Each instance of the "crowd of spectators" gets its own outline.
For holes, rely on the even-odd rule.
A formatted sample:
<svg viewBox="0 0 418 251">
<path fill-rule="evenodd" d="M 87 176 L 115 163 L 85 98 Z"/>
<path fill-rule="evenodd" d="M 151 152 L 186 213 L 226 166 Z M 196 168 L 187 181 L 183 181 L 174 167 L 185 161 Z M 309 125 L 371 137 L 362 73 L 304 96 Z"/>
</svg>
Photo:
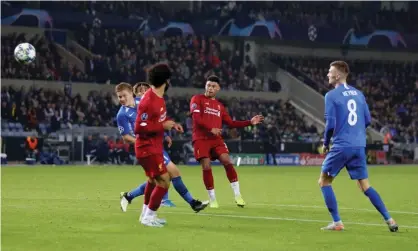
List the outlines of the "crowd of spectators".
<svg viewBox="0 0 418 251">
<path fill-rule="evenodd" d="M 1 68 L 2 78 L 14 78 L 36 80 L 50 80 L 77 81 L 77 79 L 88 79 L 76 66 L 65 61 L 59 54 L 55 45 L 51 43 L 43 36 L 35 35 L 31 37 L 29 35 L 22 33 L 13 33 L 1 37 L 1 51 L 2 55 L 1 62 Z M 29 42 L 35 47 L 37 52 L 36 59 L 33 63 L 26 65 L 19 64 L 14 58 L 14 50 L 17 45 L 23 42 Z"/>
<path fill-rule="evenodd" d="M 174 71 L 172 86 L 191 87 L 203 87 L 206 77 L 212 74 L 218 75 L 223 81 L 223 88 L 234 90 L 254 90 L 258 91 L 269 90 L 270 86 L 264 86 L 262 82 L 256 79 L 257 71 L 255 65 L 238 50 L 234 52 L 228 51 L 221 52 L 219 44 L 211 38 L 192 36 L 185 37 L 181 36 L 159 37 L 150 36 L 146 37 L 136 32 L 88 28 L 85 23 L 78 33 L 79 42 L 95 54 L 92 58 L 84 58 L 76 54 L 84 63 L 85 69 L 81 70 L 74 65 L 64 61 L 57 52 L 54 44 L 49 42 L 45 37 L 34 37 L 28 41 L 24 34 L 15 34 L 2 36 L 2 53 L 6 56 L 2 58 L 2 78 L 18 78 L 40 80 L 58 80 L 76 82 L 90 82 L 115 84 L 121 82 L 128 82 L 132 83 L 146 80 L 146 69 L 151 65 L 157 62 L 167 62 Z M 24 40 L 33 43 L 38 52 L 36 62 L 27 66 L 19 65 L 13 58 L 13 51 L 15 46 Z"/>
<path fill-rule="evenodd" d="M 251 22 L 261 20 L 280 20 L 280 22 L 298 24 L 334 27 L 349 27 L 361 31 L 377 29 L 394 29 L 407 33 L 418 32 L 417 26 L 412 24 L 418 23 L 416 12 L 417 3 L 413 2 L 336 2 L 332 3 L 326 2 L 296 2 L 276 1 L 272 2 L 230 1 L 204 1 L 200 3 L 196 2 L 192 4 L 175 4 L 177 8 L 173 8 L 173 4 L 167 4 L 163 2 L 145 2 L 141 1 L 135 2 L 120 1 L 116 2 L 92 2 L 60 1 L 59 3 L 49 2 L 41 2 L 39 8 L 59 11 L 64 5 L 68 11 L 79 11 L 95 15 L 99 13 L 116 15 L 133 19 L 144 20 L 153 18 L 161 22 L 172 20 L 191 22 L 197 19 L 216 20 L 215 25 L 223 25 L 222 21 L 233 18 L 238 22 Z"/>
<path fill-rule="evenodd" d="M 351 68 L 350 71 L 349 83 L 364 92 L 371 111 L 372 117 L 377 120 L 371 124 L 375 128 L 385 134 L 384 130 L 390 129 L 392 137 L 402 142 L 418 142 L 418 136 L 418 62 L 409 63 L 405 62 L 401 63 L 393 62 L 371 61 L 357 61 L 348 61 Z M 279 56 L 275 55 L 275 59 L 281 60 L 282 65 L 289 70 L 296 71 L 314 81 L 308 84 L 312 87 L 324 95 L 330 88 L 328 82 L 327 75 L 330 63 L 334 59 L 324 58 L 304 58 Z"/>
<path fill-rule="evenodd" d="M 49 133 L 75 126 L 96 126 L 100 127 L 111 126 L 116 126 L 114 117 L 120 107 L 111 94 L 92 91 L 84 101 L 79 94 L 71 96 L 69 92 L 54 91 L 34 88 L 22 88 L 18 90 L 11 87 L 2 87 L 1 93 L 2 101 L 1 108 L 2 128 L 6 130 L 15 130 L 30 131 L 35 130 L 43 134 Z M 305 123 L 304 118 L 298 115 L 294 108 L 288 103 L 280 100 L 275 102 L 258 100 L 241 100 L 234 98 L 226 100 L 221 100 L 226 106 L 232 117 L 239 120 L 248 119 L 257 114 L 261 113 L 266 117 L 266 121 L 262 127 L 249 127 L 238 130 L 225 128 L 224 137 L 228 139 L 259 140 L 263 131 L 275 127 L 281 141 L 299 141 L 312 140 L 312 136 L 318 137 L 318 133 L 316 128 Z M 173 138 L 189 139 L 191 137 L 192 123 L 189 112 L 189 97 L 166 97 L 168 112 L 175 120 L 183 123 L 185 130 L 185 135 L 178 135 L 172 132 Z M 11 122 L 22 126 L 7 129 L 7 124 Z"/>
<path fill-rule="evenodd" d="M 85 58 L 85 71 L 92 81 L 100 83 L 106 82 L 115 83 L 122 81 L 127 82 L 134 82 L 145 79 L 145 70 L 151 65 L 157 62 L 167 62 L 174 71 L 172 86 L 193 87 L 203 87 L 205 78 L 213 73 L 223 79 L 224 88 L 239 90 L 262 90 L 262 85 L 256 78 L 257 71 L 255 65 L 247 58 L 245 59 L 239 50 L 233 53 L 229 51 L 221 51 L 218 43 L 211 38 L 192 36 L 179 36 L 159 37 L 149 36 L 145 37 L 139 32 L 121 31 L 89 27 L 85 23 L 78 34 L 78 42 L 97 56 L 93 58 Z"/>
<path fill-rule="evenodd" d="M 19 128 L 25 131 L 36 130 L 43 134 L 56 131 L 62 128 L 68 128 L 69 125 L 76 124 L 91 126 L 113 126 L 113 118 L 117 108 L 114 103 L 110 94 L 105 94 L 98 92 L 91 92 L 86 100 L 83 100 L 80 95 L 71 96 L 69 92 L 57 91 L 33 88 L 22 88 L 17 90 L 10 86 L 6 87 L 2 86 L 1 93 L 2 100 L 1 111 L 2 123 L 12 122 L 20 124 Z"/>
</svg>

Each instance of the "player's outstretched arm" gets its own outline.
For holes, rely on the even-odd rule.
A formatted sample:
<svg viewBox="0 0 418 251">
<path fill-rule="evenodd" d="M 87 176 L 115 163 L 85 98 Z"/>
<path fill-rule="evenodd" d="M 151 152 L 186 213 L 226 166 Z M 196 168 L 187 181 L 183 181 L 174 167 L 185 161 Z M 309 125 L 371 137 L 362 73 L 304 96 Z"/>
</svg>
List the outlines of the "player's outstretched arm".
<svg viewBox="0 0 418 251">
<path fill-rule="evenodd" d="M 333 101 L 330 95 L 326 94 L 325 97 L 325 114 L 324 114 L 326 125 L 325 124 L 324 139 L 324 146 L 329 146 L 330 141 L 334 131 L 336 119 L 335 114 L 335 109 Z"/>
<path fill-rule="evenodd" d="M 222 120 L 228 127 L 233 128 L 239 128 L 246 127 L 252 124 L 253 119 L 254 119 L 254 124 L 256 121 L 257 123 L 257 124 L 263 120 L 260 121 L 260 117 L 257 117 L 255 120 L 254 118 L 251 120 L 240 121 L 232 120 L 232 119 L 229 114 L 225 109 L 226 108 L 222 107 Z"/>
</svg>

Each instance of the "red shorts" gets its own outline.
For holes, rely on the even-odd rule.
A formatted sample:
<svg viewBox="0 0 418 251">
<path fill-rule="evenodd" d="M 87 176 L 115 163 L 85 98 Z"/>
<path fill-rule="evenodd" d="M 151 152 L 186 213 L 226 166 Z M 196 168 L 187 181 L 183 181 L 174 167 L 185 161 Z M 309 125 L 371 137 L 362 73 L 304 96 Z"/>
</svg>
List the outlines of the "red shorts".
<svg viewBox="0 0 418 251">
<path fill-rule="evenodd" d="M 164 158 L 162 153 L 160 154 L 156 154 L 150 155 L 145 157 L 137 158 L 138 162 L 143 168 L 145 172 L 147 177 L 151 178 L 155 178 L 164 174 L 167 173 L 167 169 L 165 164 L 164 163 Z"/>
<path fill-rule="evenodd" d="M 225 153 L 229 153 L 228 147 L 222 139 L 213 139 L 211 140 L 197 140 L 193 142 L 194 152 L 195 159 L 199 161 L 201 159 L 206 158 L 210 158 L 211 160 L 215 160 L 219 158 L 219 156 Z"/>
</svg>

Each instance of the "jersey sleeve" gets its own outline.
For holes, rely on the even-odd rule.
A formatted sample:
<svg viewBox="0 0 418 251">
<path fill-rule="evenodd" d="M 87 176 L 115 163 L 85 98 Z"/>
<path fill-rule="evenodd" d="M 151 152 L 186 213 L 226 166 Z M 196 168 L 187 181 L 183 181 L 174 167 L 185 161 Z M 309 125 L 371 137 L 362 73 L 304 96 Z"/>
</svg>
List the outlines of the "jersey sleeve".
<svg viewBox="0 0 418 251">
<path fill-rule="evenodd" d="M 369 107 L 365 98 L 363 94 L 364 103 L 363 110 L 364 108 L 364 113 L 365 119 L 364 117 L 365 124 L 366 129 L 371 123 L 371 116 L 370 112 Z"/>
<path fill-rule="evenodd" d="M 138 104 L 137 113 L 138 114 L 135 123 L 135 131 L 134 129 L 135 134 L 146 134 L 164 131 L 164 129 L 162 123 L 158 122 L 158 116 L 155 116 L 156 111 L 153 108 L 156 106 L 151 106 L 150 101 L 150 99 L 142 99 L 140 103 Z"/>
<path fill-rule="evenodd" d="M 223 123 L 225 123 L 228 127 L 233 128 L 239 128 L 246 127 L 252 124 L 250 120 L 240 121 L 236 121 L 232 119 L 227 111 L 223 105 L 221 109 L 222 115 L 222 119 Z"/>
<path fill-rule="evenodd" d="M 121 136 L 127 135 L 127 134 L 131 135 L 133 134 L 132 129 L 130 125 L 127 117 L 122 113 L 118 113 L 116 119 L 119 132 Z"/>
<path fill-rule="evenodd" d="M 324 141 L 324 145 L 329 145 L 335 126 L 336 121 L 335 112 L 335 108 L 334 103 L 330 94 L 328 92 L 325 96 L 325 114 L 324 114 L 326 125 L 325 124 Z"/>
<path fill-rule="evenodd" d="M 201 109 L 201 104 L 200 100 L 198 96 L 193 96 L 190 102 L 190 111 L 193 121 L 200 127 L 207 130 L 208 131 L 210 131 L 212 128 L 209 127 L 207 123 L 206 124 L 203 118 L 203 112 Z"/>
</svg>

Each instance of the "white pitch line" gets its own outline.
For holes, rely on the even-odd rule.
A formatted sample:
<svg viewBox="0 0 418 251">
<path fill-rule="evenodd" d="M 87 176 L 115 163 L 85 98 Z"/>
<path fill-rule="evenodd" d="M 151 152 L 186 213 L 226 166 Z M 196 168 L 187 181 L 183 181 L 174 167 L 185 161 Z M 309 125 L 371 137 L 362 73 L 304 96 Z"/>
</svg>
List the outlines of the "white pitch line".
<svg viewBox="0 0 418 251">
<path fill-rule="evenodd" d="M 324 210 L 326 209 L 325 205 L 321 206 L 315 205 L 307 205 L 287 204 L 283 204 L 263 203 L 251 202 L 247 204 L 247 207 L 251 207 L 251 205 L 258 206 L 263 206 L 282 207 L 295 208 L 316 209 Z M 376 210 L 374 209 L 357 208 L 339 207 L 339 210 L 361 211 L 366 212 L 376 212 Z M 392 213 L 410 215 L 418 215 L 418 212 L 408 211 L 393 210 L 389 209 L 389 212 Z M 80 201 L 86 199 L 74 198 L 36 198 L 34 199 L 47 200 L 75 200 Z M 15 199 L 24 200 L 29 199 L 31 198 L 23 197 L 15 197 L 11 198 L 2 198 L 5 199 Z M 118 200 L 119 201 L 121 199 L 99 199 L 102 201 L 114 201 Z M 234 203 L 222 203 L 222 205 L 233 206 L 237 205 Z M 173 202 L 178 203 L 184 203 L 184 201 L 182 200 L 172 200 Z"/>
<path fill-rule="evenodd" d="M 317 220 L 313 219 L 293 218 L 276 217 L 270 216 L 259 216 L 241 215 L 219 214 L 204 213 L 200 212 L 199 213 L 191 212 L 169 212 L 165 210 L 161 213 L 163 214 L 184 215 L 210 216 L 215 217 L 233 218 L 248 219 L 269 220 L 284 221 L 305 222 L 328 223 L 331 221 L 327 220 Z M 376 226 L 383 227 L 387 225 L 383 224 L 373 223 L 349 222 L 344 222 L 345 224 L 352 225 L 372 226 Z M 401 229 L 402 228 L 418 229 L 418 226 L 414 225 L 411 226 L 407 225 L 400 225 Z M 83 210 L 87 211 L 91 210 L 91 208 L 76 208 L 71 210 L 81 211 Z M 11 205 L 7 207 L 22 208 L 30 208 L 27 206 L 22 206 L 24 207 Z M 143 210 L 136 208 L 132 208 L 134 209 L 129 209 L 129 211 L 139 212 Z M 100 211 L 108 211 L 106 208 Z M 111 212 L 114 213 L 116 212 Z"/>
<path fill-rule="evenodd" d="M 325 204 L 324 206 L 308 205 L 302 205 L 282 204 L 278 204 L 260 203 L 252 203 L 249 205 L 265 206 L 284 207 L 295 207 L 304 208 L 321 209 L 325 209 Z M 362 211 L 369 212 L 376 212 L 376 210 L 374 209 L 354 208 L 340 207 L 337 209 L 342 210 Z M 418 212 L 404 211 L 390 210 L 389 208 L 389 212 L 391 213 L 406 214 L 414 215 L 418 215 Z"/>
<path fill-rule="evenodd" d="M 329 223 L 330 221 L 321 220 L 309 219 L 292 218 L 274 217 L 256 216 L 240 215 L 218 214 L 201 213 L 175 212 L 168 212 L 164 211 L 163 214 L 167 214 L 188 215 L 208 216 L 217 217 L 231 218 L 252 219 L 269 220 L 284 221 L 305 222 L 306 222 Z M 344 222 L 344 224 L 351 225 L 373 226 L 386 227 L 388 226 L 384 224 L 371 223 L 351 222 Z M 418 229 L 418 226 L 417 226 L 400 225 L 400 228 L 405 228 Z"/>
</svg>

